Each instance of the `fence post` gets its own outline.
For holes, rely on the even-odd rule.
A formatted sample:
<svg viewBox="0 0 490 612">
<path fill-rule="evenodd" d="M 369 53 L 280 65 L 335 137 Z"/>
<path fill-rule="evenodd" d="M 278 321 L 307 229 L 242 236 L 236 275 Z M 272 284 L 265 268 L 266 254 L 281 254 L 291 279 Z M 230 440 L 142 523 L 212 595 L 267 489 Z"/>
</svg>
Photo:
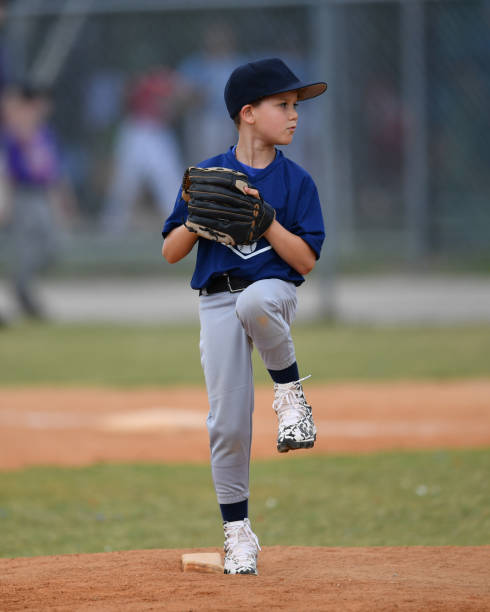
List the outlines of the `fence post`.
<svg viewBox="0 0 490 612">
<path fill-rule="evenodd" d="M 322 286 L 319 310 L 323 317 L 334 318 L 336 313 L 336 279 L 338 244 L 338 221 L 339 191 L 337 160 L 336 156 L 338 139 L 336 125 L 336 111 L 338 96 L 337 84 L 339 80 L 339 72 L 336 62 L 337 43 L 336 22 L 337 7 L 324 2 L 311 6 L 310 13 L 311 53 L 314 72 L 319 80 L 326 80 L 329 88 L 325 94 L 318 99 L 316 110 L 315 150 L 319 153 L 315 166 L 312 170 L 324 209 L 326 232 L 326 240 L 322 258 L 319 266 Z"/>
<path fill-rule="evenodd" d="M 424 39 L 425 29 L 424 0 L 406 0 L 401 3 L 400 12 L 402 75 L 402 89 L 405 124 L 404 141 L 403 187 L 406 224 L 406 254 L 409 259 L 422 258 L 428 251 L 428 172 L 427 127 L 426 63 Z"/>
</svg>

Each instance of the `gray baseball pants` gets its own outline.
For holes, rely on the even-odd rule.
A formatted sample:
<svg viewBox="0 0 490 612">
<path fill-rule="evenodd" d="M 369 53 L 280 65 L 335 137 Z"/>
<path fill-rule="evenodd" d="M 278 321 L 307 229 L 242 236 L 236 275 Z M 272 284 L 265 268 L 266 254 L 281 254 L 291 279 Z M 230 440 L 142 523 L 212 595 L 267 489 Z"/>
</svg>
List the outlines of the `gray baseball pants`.
<svg viewBox="0 0 490 612">
<path fill-rule="evenodd" d="M 212 474 L 218 502 L 224 504 L 236 503 L 249 497 L 249 472 L 252 431 L 252 417 L 254 406 L 254 390 L 251 354 L 254 343 L 267 369 L 280 370 L 288 367 L 295 362 L 295 353 L 290 328 L 295 315 L 297 301 L 295 284 L 277 279 L 264 279 L 254 283 L 241 292 L 233 293 L 226 291 L 207 296 L 201 296 L 199 310 L 201 326 L 200 345 L 201 361 L 204 372 L 210 409 L 207 421 L 210 442 Z"/>
<path fill-rule="evenodd" d="M 14 190 L 13 203 L 13 216 L 11 230 L 13 244 L 12 263 L 12 279 L 18 293 L 29 294 L 33 291 L 33 284 L 38 274 L 47 268 L 55 261 L 59 250 L 59 242 L 57 234 L 56 220 L 54 216 L 48 190 L 44 188 L 25 188 L 19 187 Z"/>
</svg>

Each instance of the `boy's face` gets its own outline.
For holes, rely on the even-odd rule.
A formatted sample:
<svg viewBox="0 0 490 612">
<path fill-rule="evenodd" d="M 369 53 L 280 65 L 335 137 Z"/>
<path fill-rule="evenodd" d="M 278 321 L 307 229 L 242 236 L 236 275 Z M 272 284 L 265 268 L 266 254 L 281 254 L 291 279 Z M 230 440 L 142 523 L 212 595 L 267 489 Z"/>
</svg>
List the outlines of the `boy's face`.
<svg viewBox="0 0 490 612">
<path fill-rule="evenodd" d="M 263 140 L 265 144 L 274 145 L 287 145 L 292 141 L 298 120 L 297 105 L 298 95 L 296 91 L 292 91 L 270 96 L 265 98 L 256 106 L 253 109 L 255 121 L 255 132 L 257 136 Z"/>
<path fill-rule="evenodd" d="M 27 99 L 15 91 L 7 91 L 4 95 L 2 101 L 2 116 L 4 124 L 8 131 L 17 138 L 23 139 L 30 138 L 37 128 L 37 118 L 32 101 Z"/>
</svg>

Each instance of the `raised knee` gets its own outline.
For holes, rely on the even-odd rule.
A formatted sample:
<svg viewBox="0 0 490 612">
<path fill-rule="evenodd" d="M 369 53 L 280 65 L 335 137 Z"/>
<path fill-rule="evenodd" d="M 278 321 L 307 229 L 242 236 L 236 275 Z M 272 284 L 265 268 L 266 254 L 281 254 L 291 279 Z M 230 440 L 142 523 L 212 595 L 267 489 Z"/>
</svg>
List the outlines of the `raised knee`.
<svg viewBox="0 0 490 612">
<path fill-rule="evenodd" d="M 271 307 L 270 299 L 266 296 L 256 287 L 252 285 L 240 295 L 236 303 L 236 312 L 238 317 L 242 322 L 259 320 L 263 317 L 267 317 L 267 314 Z"/>
</svg>

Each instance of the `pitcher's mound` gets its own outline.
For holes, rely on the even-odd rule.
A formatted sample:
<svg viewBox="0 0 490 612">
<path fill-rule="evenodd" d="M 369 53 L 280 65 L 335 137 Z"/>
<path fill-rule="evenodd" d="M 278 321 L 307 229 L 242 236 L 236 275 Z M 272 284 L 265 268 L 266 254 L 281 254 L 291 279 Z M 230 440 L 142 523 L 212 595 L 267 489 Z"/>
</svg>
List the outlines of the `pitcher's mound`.
<svg viewBox="0 0 490 612">
<path fill-rule="evenodd" d="M 21 610 L 94 611 L 190 610 L 209 611 L 250 610 L 343 610 L 422 610 L 426 611 L 490 610 L 490 585 L 488 581 L 488 560 L 490 556 L 490 546 L 477 547 L 414 547 L 382 548 L 264 547 L 259 559 L 259 576 L 231 576 L 219 574 L 182 573 L 181 555 L 198 550 L 155 550 L 10 559 L 0 559 L 0 610 L 5 611 Z M 222 552 L 217 549 L 200 549 L 204 552 Z"/>
</svg>

